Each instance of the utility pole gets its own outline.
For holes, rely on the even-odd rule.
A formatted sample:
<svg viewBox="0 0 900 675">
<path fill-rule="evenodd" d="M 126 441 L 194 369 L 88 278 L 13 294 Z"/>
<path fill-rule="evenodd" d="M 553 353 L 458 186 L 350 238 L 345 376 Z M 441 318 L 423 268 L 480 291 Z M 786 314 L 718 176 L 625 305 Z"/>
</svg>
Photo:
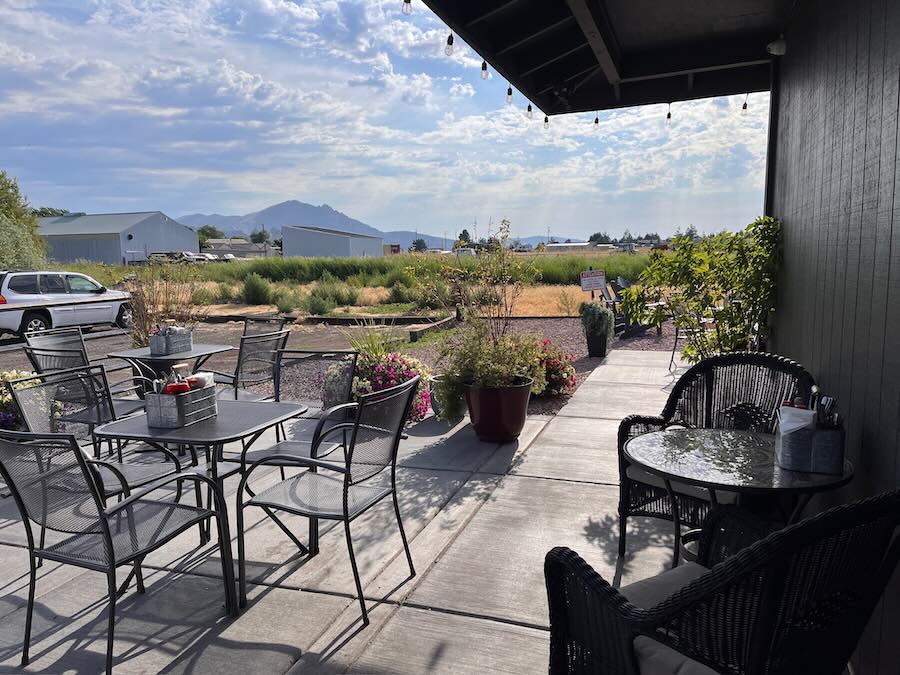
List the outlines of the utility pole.
<svg viewBox="0 0 900 675">
<path fill-rule="evenodd" d="M 442 250 L 447 250 L 446 244 L 447 242 L 447 233 L 446 229 L 443 233 L 443 243 Z"/>
<path fill-rule="evenodd" d="M 547 226 L 547 244 L 550 244 L 551 241 L 550 236 L 550 226 Z"/>
</svg>

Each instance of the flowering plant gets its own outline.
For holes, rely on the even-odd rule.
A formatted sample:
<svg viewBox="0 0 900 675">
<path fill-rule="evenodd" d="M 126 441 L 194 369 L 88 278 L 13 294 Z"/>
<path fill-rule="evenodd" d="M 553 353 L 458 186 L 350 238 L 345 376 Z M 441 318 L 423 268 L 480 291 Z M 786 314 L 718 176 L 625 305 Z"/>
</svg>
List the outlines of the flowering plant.
<svg viewBox="0 0 900 675">
<path fill-rule="evenodd" d="M 8 387 L 0 384 L 0 429 L 11 430 L 21 430 L 23 427 L 23 422 L 20 417 L 14 401 Z M 21 371 L 13 370 L 0 372 L 0 382 L 5 382 L 19 379 L 33 374 L 28 371 Z"/>
<path fill-rule="evenodd" d="M 575 387 L 576 381 L 574 363 L 575 358 L 572 354 L 568 353 L 548 339 L 543 339 L 541 353 L 541 364 L 545 371 L 546 385 L 540 395 L 555 396 L 571 392 Z"/>
<path fill-rule="evenodd" d="M 431 378 L 431 372 L 424 363 L 410 356 L 394 351 L 376 354 L 362 352 L 358 356 L 356 372 L 353 382 L 353 394 L 358 395 L 375 392 L 399 385 L 417 376 L 421 376 L 422 385 L 419 386 L 407 420 L 411 422 L 422 420 L 429 411 L 431 396 L 427 384 Z"/>
</svg>

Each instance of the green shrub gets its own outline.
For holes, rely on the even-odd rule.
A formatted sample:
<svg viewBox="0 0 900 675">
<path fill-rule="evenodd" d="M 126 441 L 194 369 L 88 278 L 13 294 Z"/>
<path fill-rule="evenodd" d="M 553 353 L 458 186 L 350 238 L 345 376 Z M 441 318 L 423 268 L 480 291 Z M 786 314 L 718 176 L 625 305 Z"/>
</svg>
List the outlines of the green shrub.
<svg viewBox="0 0 900 675">
<path fill-rule="evenodd" d="M 359 289 L 348 284 L 339 282 L 331 273 L 326 271 L 322 275 L 316 286 L 312 290 L 311 295 L 321 299 L 334 306 L 339 306 L 356 305 L 359 298 Z"/>
<path fill-rule="evenodd" d="M 234 299 L 234 295 L 235 295 L 233 287 L 230 283 L 222 282 L 218 284 L 216 292 L 216 297 L 219 302 L 226 303 Z"/>
<path fill-rule="evenodd" d="M 0 269 L 40 269 L 44 264 L 44 258 L 43 253 L 25 225 L 16 222 L 0 213 L 0 240 L 3 244 L 0 248 Z"/>
<path fill-rule="evenodd" d="M 405 285 L 398 283 L 391 287 L 389 293 L 387 300 L 387 303 L 394 304 L 415 302 L 416 292 Z"/>
<path fill-rule="evenodd" d="M 205 287 L 197 287 L 192 291 L 191 302 L 194 305 L 204 306 L 213 304 L 216 300 L 216 294 L 211 290 Z"/>
<path fill-rule="evenodd" d="M 283 289 L 274 293 L 273 302 L 280 313 L 288 313 L 294 311 L 300 304 L 300 299 L 294 291 Z"/>
<path fill-rule="evenodd" d="M 325 315 L 335 309 L 336 305 L 328 299 L 314 294 L 312 294 L 305 299 L 305 307 L 308 313 L 312 315 Z"/>
<path fill-rule="evenodd" d="M 245 303 L 251 305 L 264 305 L 269 304 L 272 298 L 272 291 L 271 284 L 259 274 L 253 273 L 245 278 L 242 290 L 242 298 Z"/>
</svg>

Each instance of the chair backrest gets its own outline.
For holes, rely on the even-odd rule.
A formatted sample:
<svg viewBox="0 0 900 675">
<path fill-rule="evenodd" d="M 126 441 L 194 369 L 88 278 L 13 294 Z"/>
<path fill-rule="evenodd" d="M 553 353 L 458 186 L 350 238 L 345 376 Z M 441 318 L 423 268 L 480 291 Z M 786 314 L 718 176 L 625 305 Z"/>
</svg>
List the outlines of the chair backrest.
<svg viewBox="0 0 900 675">
<path fill-rule="evenodd" d="M 237 363 L 235 373 L 235 391 L 248 385 L 258 384 L 275 381 L 275 366 L 279 350 L 283 350 L 290 334 L 290 330 L 281 331 L 251 335 L 241 337 Z"/>
<path fill-rule="evenodd" d="M 395 387 L 359 396 L 356 418 L 346 456 L 348 470 L 347 481 L 351 484 L 356 484 L 375 476 L 389 466 L 394 469 L 401 435 L 421 378 L 417 376 Z"/>
<path fill-rule="evenodd" d="M 275 401 L 290 400 L 303 403 L 312 408 L 326 409 L 336 405 L 353 401 L 352 389 L 358 353 L 354 351 L 328 351 L 294 350 L 287 349 L 278 351 L 275 367 Z"/>
<path fill-rule="evenodd" d="M 68 348 L 44 348 L 25 346 L 23 348 L 36 373 L 45 373 L 73 368 L 80 366 L 85 366 L 89 364 L 86 353 L 80 349 Z"/>
<path fill-rule="evenodd" d="M 694 428 L 734 429 L 773 433 L 777 422 L 777 409 L 784 400 L 792 400 L 798 396 L 808 402 L 816 385 L 814 379 L 800 364 L 781 356 L 760 352 L 734 352 L 718 355 L 701 361 L 687 370 L 675 384 L 664 409 L 663 416 L 667 421 Z"/>
<path fill-rule="evenodd" d="M 98 477 L 89 467 L 74 437 L 63 434 L 40 434 L 0 431 L 0 471 L 15 500 L 28 533 L 29 543 L 33 547 L 29 522 L 42 527 L 64 533 L 103 533 L 105 524 L 99 515 L 103 507 L 98 488 Z"/>
<path fill-rule="evenodd" d="M 287 318 L 275 315 L 267 316 L 248 316 L 244 318 L 243 334 L 244 336 L 275 332 L 283 330 L 288 321 Z"/>
<path fill-rule="evenodd" d="M 28 376 L 6 383 L 29 432 L 37 433 L 64 433 L 83 440 L 90 437 L 93 427 L 116 419 L 105 370 L 101 364 Z"/>
<path fill-rule="evenodd" d="M 29 332 L 25 334 L 26 343 L 30 347 L 45 349 L 80 350 L 84 352 L 87 359 L 87 352 L 82 332 L 80 326 L 70 327 L 58 328 L 41 331 Z"/>
</svg>

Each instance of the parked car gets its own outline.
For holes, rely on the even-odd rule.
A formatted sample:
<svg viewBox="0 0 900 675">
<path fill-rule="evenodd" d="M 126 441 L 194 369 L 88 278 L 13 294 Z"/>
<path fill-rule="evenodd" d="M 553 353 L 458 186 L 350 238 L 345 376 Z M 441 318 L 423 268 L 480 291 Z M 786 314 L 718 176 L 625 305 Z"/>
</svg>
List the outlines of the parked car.
<svg viewBox="0 0 900 675">
<path fill-rule="evenodd" d="M 230 262 L 236 260 L 236 256 L 235 255 L 230 253 L 226 253 L 221 256 L 221 260 L 224 262 Z"/>
<path fill-rule="evenodd" d="M 200 255 L 205 257 L 208 261 L 213 262 L 218 262 L 220 259 L 218 255 L 213 253 L 201 253 Z"/>
<path fill-rule="evenodd" d="M 0 271 L 0 332 L 23 334 L 27 332 L 65 326 L 117 325 L 122 328 L 130 328 L 133 323 L 133 313 L 130 301 L 130 294 L 121 291 L 109 290 L 92 278 L 81 273 L 52 271 Z"/>
</svg>

